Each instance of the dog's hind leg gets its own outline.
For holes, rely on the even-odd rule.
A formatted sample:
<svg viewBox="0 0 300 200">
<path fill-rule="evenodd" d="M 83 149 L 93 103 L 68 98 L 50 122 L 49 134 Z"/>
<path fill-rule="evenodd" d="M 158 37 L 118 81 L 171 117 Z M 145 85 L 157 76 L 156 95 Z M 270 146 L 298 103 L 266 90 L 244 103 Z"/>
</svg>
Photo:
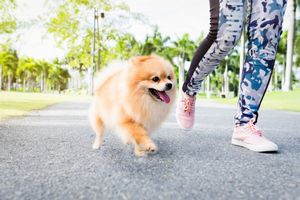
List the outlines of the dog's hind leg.
<svg viewBox="0 0 300 200">
<path fill-rule="evenodd" d="M 93 124 L 92 127 L 96 134 L 96 136 L 92 147 L 94 148 L 92 149 L 99 149 L 101 145 L 103 140 L 104 126 L 103 122 L 100 117 L 96 117 L 92 123 Z"/>
<path fill-rule="evenodd" d="M 96 136 L 92 147 L 94 148 L 92 149 L 99 149 L 102 143 L 103 139 L 104 128 L 104 124 L 101 118 L 94 112 L 96 111 L 90 110 L 90 114 L 89 118 L 91 125 L 92 128 L 96 134 Z"/>
</svg>

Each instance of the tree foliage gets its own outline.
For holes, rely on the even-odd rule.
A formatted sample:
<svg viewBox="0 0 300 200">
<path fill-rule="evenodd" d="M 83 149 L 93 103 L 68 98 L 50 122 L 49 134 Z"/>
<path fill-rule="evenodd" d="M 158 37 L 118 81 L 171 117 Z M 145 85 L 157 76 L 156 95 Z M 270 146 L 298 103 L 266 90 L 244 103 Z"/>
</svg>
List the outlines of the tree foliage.
<svg viewBox="0 0 300 200">
<path fill-rule="evenodd" d="M 0 49 L 1 49 L 0 54 L 0 64 L 2 68 L 2 76 L 4 81 L 6 81 L 6 86 L 9 91 L 11 88 L 11 84 L 13 80 L 17 68 L 18 58 L 16 50 L 14 50 L 5 45 L 2 45 Z"/>
<path fill-rule="evenodd" d="M 94 8 L 97 8 L 98 10 L 107 14 L 103 20 L 100 15 L 98 17 L 99 23 L 101 26 L 97 31 L 97 35 L 95 39 L 96 47 L 97 52 L 101 55 L 101 61 L 95 60 L 103 66 L 111 60 L 117 57 L 114 55 L 110 55 L 111 49 L 115 50 L 115 53 L 123 53 L 119 50 L 123 42 L 129 41 L 130 37 L 126 37 L 126 32 L 122 31 L 128 29 L 128 23 L 124 23 L 127 21 L 138 18 L 138 15 L 129 12 L 129 7 L 121 1 L 99 0 L 64 0 L 57 2 L 62 2 L 56 9 L 47 24 L 48 32 L 54 35 L 58 42 L 59 46 L 66 47 L 69 51 L 66 57 L 67 62 L 74 68 L 85 69 L 91 66 L 91 62 L 90 58 L 93 38 L 93 32 Z M 126 53 L 120 56 L 121 57 L 127 57 Z"/>
<path fill-rule="evenodd" d="M 131 57 L 137 55 L 147 55 L 153 53 L 157 54 L 167 59 L 174 65 L 177 76 L 179 69 L 182 70 L 188 66 L 198 45 L 203 38 L 201 33 L 198 39 L 192 39 L 188 34 L 184 34 L 174 39 L 164 34 L 156 27 L 147 35 L 143 41 L 139 41 L 128 31 L 132 23 L 139 21 L 144 21 L 143 15 L 131 12 L 128 6 L 121 1 L 109 0 L 48 0 L 47 6 L 52 7 L 51 14 L 44 18 L 45 24 L 49 33 L 54 36 L 58 46 L 67 50 L 62 60 L 45 61 L 28 57 L 19 57 L 17 51 L 13 49 L 11 45 L 2 45 L 0 52 L 0 63 L 2 66 L 2 88 L 7 88 L 12 86 L 16 89 L 21 88 L 26 91 L 62 90 L 67 88 L 68 80 L 70 76 L 68 70 L 79 72 L 82 81 L 87 73 L 87 69 L 91 67 L 94 56 L 96 65 L 96 71 L 103 67 L 111 61 L 117 59 L 126 60 Z M 216 93 L 222 90 L 222 86 L 224 83 L 224 73 L 229 75 L 229 89 L 237 94 L 238 90 L 239 74 L 239 60 L 238 47 L 231 52 L 227 59 L 223 60 L 211 75 L 211 89 Z M 16 28 L 16 20 L 13 14 L 16 4 L 14 0 L 0 0 L 0 34 L 12 33 Z M 277 61 L 278 66 L 284 66 L 286 61 L 286 39 L 287 35 L 284 31 L 278 50 Z M 297 20 L 295 46 L 295 65 L 300 67 L 300 21 Z M 95 27 L 96 35 L 94 35 L 94 8 L 98 9 L 98 13 L 105 12 L 105 19 L 98 15 L 99 23 L 99 28 Z M 277 82 L 276 87 L 280 87 L 279 86 L 283 76 L 277 74 L 275 78 Z M 95 55 L 92 54 L 92 47 L 95 38 Z M 225 66 L 229 70 L 225 73 Z"/>
<path fill-rule="evenodd" d="M 16 5 L 14 0 L 0 0 L 0 34 L 4 34 L 4 33 L 8 34 L 14 32 L 16 28 L 16 20 L 13 11 L 15 9 Z"/>
<path fill-rule="evenodd" d="M 28 57 L 23 57 L 19 58 L 16 50 L 11 47 L 7 45 L 2 45 L 0 49 L 0 64 L 2 68 L 2 78 L 3 80 L 0 87 L 10 90 L 12 88 L 16 90 L 21 89 L 24 91 L 45 91 L 45 89 L 52 90 L 58 90 L 60 91 L 66 89 L 68 80 L 70 76 L 67 69 L 61 66 L 63 65 L 57 61 L 50 62 L 43 60 L 35 59 Z"/>
</svg>

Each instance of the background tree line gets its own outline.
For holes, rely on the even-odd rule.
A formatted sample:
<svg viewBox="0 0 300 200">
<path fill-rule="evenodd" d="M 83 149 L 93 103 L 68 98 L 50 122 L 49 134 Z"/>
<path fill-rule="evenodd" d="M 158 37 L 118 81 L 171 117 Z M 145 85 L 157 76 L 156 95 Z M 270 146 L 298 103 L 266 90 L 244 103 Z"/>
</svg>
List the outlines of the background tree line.
<svg viewBox="0 0 300 200">
<path fill-rule="evenodd" d="M 12 49 L 8 46 L 4 45 L 0 45 L 0 63 L 2 70 L 2 89 L 5 89 L 9 91 L 14 90 L 18 91 L 31 92 L 42 92 L 54 90 L 61 91 L 67 88 L 68 78 L 70 78 L 69 72 L 66 68 L 62 67 L 62 63 L 57 60 L 50 62 L 43 60 L 35 59 L 28 57 L 23 57 L 19 58 L 16 50 Z"/>
<path fill-rule="evenodd" d="M 151 53 L 155 53 L 166 58 L 175 66 L 179 84 L 183 81 L 183 74 L 188 66 L 197 47 L 203 38 L 203 33 L 199 34 L 199 38 L 193 40 L 187 33 L 181 36 L 173 39 L 168 36 L 164 36 L 157 27 L 153 26 L 153 32 L 145 37 L 144 41 L 138 41 L 133 34 L 129 32 L 131 24 L 138 21 L 152 26 L 142 14 L 131 12 L 129 7 L 125 3 L 117 1 L 99 0 L 55 0 L 47 2 L 46 6 L 53 8 L 52 13 L 40 18 L 47 30 L 47 34 L 51 34 L 55 37 L 58 47 L 64 47 L 67 51 L 64 58 L 51 61 L 47 61 L 28 57 L 19 57 L 18 53 L 10 40 L 0 41 L 0 72 L 2 78 L 0 82 L 1 89 L 12 90 L 10 89 L 25 91 L 47 91 L 56 90 L 61 91 L 70 87 L 70 80 L 76 76 L 76 81 L 80 82 L 85 84 L 76 84 L 75 89 L 87 89 L 88 70 L 92 64 L 92 58 L 95 57 L 95 68 L 97 72 L 113 60 L 118 59 L 127 59 L 135 55 L 146 55 Z M 214 93 L 218 94 L 227 91 L 231 91 L 237 96 L 238 90 L 240 63 L 240 52 L 243 45 L 236 47 L 227 58 L 222 61 L 217 69 L 210 75 L 209 80 L 208 89 Z M 285 84 L 287 55 L 286 51 L 288 43 L 288 32 L 284 32 L 279 47 L 277 58 L 270 88 L 278 90 L 283 88 Z M 0 0 L 0 35 L 5 35 L 7 38 L 18 29 L 18 21 L 14 18 L 13 11 L 17 7 L 15 0 Z M 294 68 L 300 66 L 300 32 L 299 28 L 300 20 L 295 21 L 294 27 L 293 62 Z M 93 21 L 93 8 L 98 7 L 106 16 L 97 15 L 98 21 L 94 30 Z M 291 84 L 296 85 L 297 81 L 293 73 Z M 92 51 L 94 42 L 95 55 Z"/>
</svg>

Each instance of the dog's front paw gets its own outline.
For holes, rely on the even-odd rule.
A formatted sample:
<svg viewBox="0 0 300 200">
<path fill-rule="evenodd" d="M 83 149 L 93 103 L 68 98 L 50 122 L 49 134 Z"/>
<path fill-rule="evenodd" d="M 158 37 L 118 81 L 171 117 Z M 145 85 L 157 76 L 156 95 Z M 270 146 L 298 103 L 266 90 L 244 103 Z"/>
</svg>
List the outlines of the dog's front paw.
<svg viewBox="0 0 300 200">
<path fill-rule="evenodd" d="M 95 150 L 99 149 L 102 143 L 100 140 L 95 140 L 92 146 L 93 149 Z"/>
<path fill-rule="evenodd" d="M 93 143 L 92 148 L 95 150 L 99 149 L 101 145 L 96 143 Z"/>
<path fill-rule="evenodd" d="M 152 141 L 148 141 L 148 142 L 143 144 L 137 145 L 136 144 L 135 151 L 135 155 L 138 156 L 142 156 L 146 154 L 152 154 L 156 152 L 157 151 L 157 147 L 156 146 Z"/>
</svg>

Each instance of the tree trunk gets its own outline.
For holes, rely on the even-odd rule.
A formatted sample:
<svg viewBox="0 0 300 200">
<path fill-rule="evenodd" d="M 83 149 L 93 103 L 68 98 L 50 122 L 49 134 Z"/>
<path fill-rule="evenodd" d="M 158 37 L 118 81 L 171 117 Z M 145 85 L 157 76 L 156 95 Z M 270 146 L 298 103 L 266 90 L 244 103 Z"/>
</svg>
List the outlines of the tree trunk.
<svg viewBox="0 0 300 200">
<path fill-rule="evenodd" d="M 180 89 L 183 85 L 184 81 L 184 66 L 185 62 L 183 57 L 183 60 L 180 62 L 179 67 L 179 87 Z"/>
<path fill-rule="evenodd" d="M 226 60 L 224 73 L 223 76 L 223 85 L 222 92 L 224 96 L 225 94 L 225 98 L 228 98 L 229 92 L 229 87 L 228 72 L 228 62 L 227 64 L 228 60 L 228 57 L 226 57 L 225 60 Z"/>
<path fill-rule="evenodd" d="M 40 91 L 43 92 L 44 92 L 45 88 L 45 77 L 43 71 L 41 75 L 40 86 Z"/>
<path fill-rule="evenodd" d="M 8 76 L 8 81 L 7 90 L 10 91 L 11 90 L 11 86 L 12 76 L 10 73 Z"/>
<path fill-rule="evenodd" d="M 289 20 L 287 42 L 287 57 L 286 66 L 285 81 L 283 90 L 286 91 L 290 91 L 292 88 L 292 73 L 293 61 L 293 57 L 294 51 L 293 53 L 294 46 L 295 28 L 295 24 L 296 6 L 295 0 L 290 0 L 292 1 L 288 1 L 288 6 L 287 11 L 289 16 Z"/>
<path fill-rule="evenodd" d="M 0 92 L 2 89 L 2 65 L 0 63 Z"/>
<path fill-rule="evenodd" d="M 244 64 L 245 60 L 245 33 L 243 30 L 240 41 L 241 43 L 240 58 L 240 65 L 239 76 L 241 82 L 241 77 Z"/>
<path fill-rule="evenodd" d="M 94 64 L 92 64 L 92 65 L 87 71 L 89 79 L 88 92 L 89 95 L 93 95 L 94 85 Z"/>
<path fill-rule="evenodd" d="M 271 92 L 272 90 L 273 92 L 273 86 L 274 88 L 273 83 L 273 76 L 271 76 L 268 88 L 267 87 L 267 91 Z"/>
<path fill-rule="evenodd" d="M 26 80 L 24 76 L 23 83 L 23 92 L 26 92 Z"/>
<path fill-rule="evenodd" d="M 206 79 L 206 96 L 209 100 L 211 96 L 210 89 L 210 75 L 208 75 Z"/>
<path fill-rule="evenodd" d="M 27 92 L 30 92 L 31 90 L 31 79 L 32 78 L 28 77 L 27 82 Z"/>
<path fill-rule="evenodd" d="M 283 66 L 282 73 L 281 78 L 282 76 L 281 83 L 281 90 L 283 90 L 285 82 L 285 73 L 286 69 L 285 71 L 286 67 L 286 56 L 284 56 Z"/>
<path fill-rule="evenodd" d="M 274 74 L 274 82 L 275 88 L 273 89 L 277 90 L 278 88 L 278 74 L 277 69 L 275 69 Z"/>
<path fill-rule="evenodd" d="M 183 86 L 184 78 L 184 67 L 180 65 L 179 68 L 179 87 L 181 88 Z"/>
<path fill-rule="evenodd" d="M 46 80 L 46 76 L 44 74 L 43 79 L 43 92 L 46 92 L 47 87 L 45 86 L 47 85 Z"/>
</svg>

